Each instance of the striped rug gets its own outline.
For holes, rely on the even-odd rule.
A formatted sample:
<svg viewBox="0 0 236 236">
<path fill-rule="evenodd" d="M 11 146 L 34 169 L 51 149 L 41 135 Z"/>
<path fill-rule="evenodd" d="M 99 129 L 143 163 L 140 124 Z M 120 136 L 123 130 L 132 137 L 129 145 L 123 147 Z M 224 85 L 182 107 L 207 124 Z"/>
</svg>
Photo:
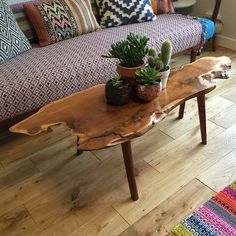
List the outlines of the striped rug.
<svg viewBox="0 0 236 236">
<path fill-rule="evenodd" d="M 189 216 L 181 222 L 181 223 L 171 230 L 168 236 L 236 236 L 236 181 L 230 185 L 225 188 L 214 196 Z"/>
</svg>

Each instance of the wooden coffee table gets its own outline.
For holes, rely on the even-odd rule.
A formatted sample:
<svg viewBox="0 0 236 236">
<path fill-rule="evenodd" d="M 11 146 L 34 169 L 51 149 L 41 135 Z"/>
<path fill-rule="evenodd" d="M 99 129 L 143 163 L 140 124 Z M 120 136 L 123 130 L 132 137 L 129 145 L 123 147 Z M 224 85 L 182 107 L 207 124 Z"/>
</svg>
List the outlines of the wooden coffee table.
<svg viewBox="0 0 236 236">
<path fill-rule="evenodd" d="M 143 103 L 132 101 L 123 106 L 112 106 L 107 104 L 104 95 L 104 84 L 95 86 L 86 90 L 76 93 L 57 101 L 51 103 L 45 106 L 33 115 L 10 128 L 10 131 L 30 135 L 36 135 L 46 130 L 53 125 L 63 124 L 70 130 L 71 134 L 77 136 L 78 140 L 78 153 L 81 151 L 87 151 L 105 148 L 120 144 L 122 147 L 124 161 L 132 200 L 138 200 L 138 195 L 133 166 L 131 144 L 131 140 L 144 134 L 167 116 L 168 113 L 177 106 L 181 105 L 180 110 L 179 118 L 183 117 L 185 101 L 197 97 L 202 143 L 207 144 L 205 104 L 205 95 L 216 87 L 211 81 L 215 78 L 221 78 L 226 76 L 225 72 L 230 66 L 230 59 L 227 57 L 207 57 L 198 60 L 179 69 L 172 71 L 169 80 L 167 88 L 163 90 L 158 98 L 149 103 Z"/>
</svg>

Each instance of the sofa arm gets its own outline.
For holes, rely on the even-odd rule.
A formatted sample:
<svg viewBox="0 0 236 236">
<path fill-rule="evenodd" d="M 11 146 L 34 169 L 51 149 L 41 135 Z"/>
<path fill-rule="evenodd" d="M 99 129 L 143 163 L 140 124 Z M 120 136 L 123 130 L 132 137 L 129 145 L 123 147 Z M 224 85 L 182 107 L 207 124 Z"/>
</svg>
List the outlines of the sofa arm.
<svg viewBox="0 0 236 236">
<path fill-rule="evenodd" d="M 215 5 L 212 16 L 211 15 L 211 20 L 215 23 L 217 19 L 220 7 L 221 3 L 221 0 L 215 0 Z"/>
</svg>

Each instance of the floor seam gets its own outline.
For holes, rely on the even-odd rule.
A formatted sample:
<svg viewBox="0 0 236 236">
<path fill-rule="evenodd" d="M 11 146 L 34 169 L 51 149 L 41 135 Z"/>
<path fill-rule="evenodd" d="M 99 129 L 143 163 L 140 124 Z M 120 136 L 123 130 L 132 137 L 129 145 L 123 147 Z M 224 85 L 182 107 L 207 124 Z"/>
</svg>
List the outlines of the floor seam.
<svg viewBox="0 0 236 236">
<path fill-rule="evenodd" d="M 173 141 L 176 139 L 172 137 L 168 134 L 163 131 L 164 130 L 159 129 L 161 133 L 162 133 L 172 139 L 172 141 Z"/>
<path fill-rule="evenodd" d="M 33 222 L 37 225 L 37 223 L 33 217 L 30 213 L 28 209 L 24 203 L 22 204 L 25 209 L 28 213 Z"/>
<path fill-rule="evenodd" d="M 119 213 L 120 212 L 116 210 L 113 206 L 112 204 L 111 207 L 115 212 L 117 212 L 118 215 L 130 226 L 132 225 Z M 124 231 L 125 231 L 125 230 L 124 229 Z"/>
<path fill-rule="evenodd" d="M 211 190 L 215 193 L 217 193 L 217 191 L 216 191 L 212 188 L 206 184 L 197 177 L 195 177 L 195 179 L 205 186 Z"/>
<path fill-rule="evenodd" d="M 100 162 L 102 162 L 102 160 L 92 151 L 89 152 Z"/>
<path fill-rule="evenodd" d="M 5 170 L 5 168 L 2 163 L 1 161 L 0 163 L 0 168 L 2 168 L 2 170 Z"/>
<path fill-rule="evenodd" d="M 223 93 L 227 92 L 227 90 L 225 91 L 221 94 L 218 96 L 221 97 L 235 104 L 236 104 L 236 102 L 226 97 L 222 96 L 223 94 Z M 231 87 L 229 90 L 232 89 Z"/>
</svg>

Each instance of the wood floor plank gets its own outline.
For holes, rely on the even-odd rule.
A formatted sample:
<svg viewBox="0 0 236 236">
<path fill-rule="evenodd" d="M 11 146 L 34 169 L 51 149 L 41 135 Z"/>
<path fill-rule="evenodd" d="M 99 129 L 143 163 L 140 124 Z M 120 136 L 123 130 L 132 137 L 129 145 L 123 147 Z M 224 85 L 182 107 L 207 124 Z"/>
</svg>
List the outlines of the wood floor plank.
<svg viewBox="0 0 236 236">
<path fill-rule="evenodd" d="M 201 172 L 205 171 L 235 149 L 236 149 L 236 125 L 235 125 L 220 134 L 213 139 L 209 140 L 208 145 L 202 146 L 204 145 L 198 145 L 194 146 L 186 140 L 185 143 L 188 148 L 178 148 L 173 154 L 171 150 L 168 154 L 168 156 L 163 154 L 159 160 L 155 160 L 155 156 L 151 157 L 153 158 L 150 164 L 162 174 L 172 168 L 172 174 L 177 175 L 186 171 L 191 175 L 195 177 L 201 173 Z M 188 154 L 191 153 L 191 155 Z"/>
<path fill-rule="evenodd" d="M 119 162 L 112 160 L 107 160 L 99 165 L 87 169 L 80 173 L 76 176 L 66 181 L 59 185 L 51 191 L 38 198 L 32 199 L 24 204 L 36 222 L 48 221 L 61 215 L 73 211 L 78 216 L 81 221 L 88 221 L 91 217 L 91 215 L 96 215 L 109 205 L 117 201 L 117 200 L 131 202 L 123 161 Z M 136 165 L 136 180 L 140 190 L 147 185 L 152 185 L 158 180 L 158 172 L 144 162 L 139 162 L 139 165 Z"/>
<path fill-rule="evenodd" d="M 168 232 L 183 219 L 187 216 L 194 210 L 211 197 L 214 193 L 214 192 L 198 181 L 194 179 L 175 193 L 138 221 L 132 225 L 119 236 L 138 236 L 147 235 L 151 236 L 158 235 L 164 235 Z"/>
<path fill-rule="evenodd" d="M 51 169 L 58 166 L 58 165 L 62 165 L 77 157 L 78 156 L 74 155 L 77 151 L 76 144 L 76 137 L 72 136 L 69 136 L 64 139 L 54 144 L 47 147 L 47 148 L 40 150 L 42 151 L 37 152 L 30 156 L 30 160 L 35 164 L 40 171 L 45 171 L 49 169 Z"/>
<path fill-rule="evenodd" d="M 8 167 L 15 164 L 17 160 L 21 160 L 24 158 L 26 158 L 32 154 L 43 149 L 44 148 L 46 148 L 52 144 L 64 138 L 69 135 L 69 132 L 62 125 L 53 127 L 53 129 L 46 132 L 37 136 L 32 137 L 24 135 L 13 134 L 9 134 L 9 139 L 6 139 L 6 141 L 0 143 L 0 150 L 1 148 L 0 159 L 1 163 L 7 168 Z"/>
<path fill-rule="evenodd" d="M 210 122 L 211 121 L 220 126 L 224 128 L 228 128 L 235 124 L 236 124 L 236 104 L 235 104 L 223 110 L 218 113 L 214 116 L 210 118 Z"/>
<path fill-rule="evenodd" d="M 1 173 L 4 169 L 2 164 L 1 163 L 0 161 L 0 175 Z"/>
<path fill-rule="evenodd" d="M 201 173 L 197 178 L 215 191 L 218 192 L 231 183 L 236 180 L 236 150 L 235 150 L 230 153 L 209 168 L 204 172 Z"/>
<path fill-rule="evenodd" d="M 60 165 L 53 169 L 49 170 L 46 172 L 39 173 L 27 179 L 19 184 L 13 186 L 0 191 L 1 196 L 0 199 L 0 208 L 2 213 L 8 211 L 17 207 L 17 206 L 25 203 L 31 199 L 36 198 L 40 198 L 49 191 L 53 191 L 54 188 L 69 179 L 81 172 L 87 168 L 91 165 L 98 165 L 99 163 L 98 161 L 91 153 L 87 152 L 77 158 L 71 160 L 67 163 Z"/>
<path fill-rule="evenodd" d="M 128 224 L 113 208 L 108 208 L 106 211 L 99 215 L 95 218 L 79 228 L 77 230 L 67 236 L 95 236 L 93 235 L 100 236 L 105 236 L 118 235 L 130 226 Z"/>
<path fill-rule="evenodd" d="M 186 150 L 187 153 L 187 150 L 190 154 L 192 154 L 190 150 L 195 151 L 195 147 L 200 148 L 200 149 L 205 147 L 200 144 L 201 140 L 200 132 L 199 127 L 195 127 L 197 128 L 194 128 L 184 135 L 173 141 L 155 151 L 155 152 L 151 153 L 144 158 L 144 160 L 154 167 L 159 165 L 161 160 L 166 158 L 166 156 L 181 156 L 182 150 Z M 226 130 L 218 126 L 211 122 L 207 121 L 207 129 L 208 141 L 209 141 L 225 131 Z M 168 164 L 167 160 L 166 163 Z"/>
<path fill-rule="evenodd" d="M 26 160 L 13 167 L 6 170 L 2 171 L 2 174 L 0 171 L 0 192 L 5 189 L 19 184 L 28 178 L 39 173 L 39 171 L 33 163 L 29 160 Z"/>
<path fill-rule="evenodd" d="M 234 86 L 232 87 L 224 92 L 224 93 L 221 94 L 221 96 L 235 103 L 236 103 L 236 86 Z"/>
<path fill-rule="evenodd" d="M 185 115 L 183 119 L 179 120 L 175 118 L 170 122 L 164 123 L 166 122 L 161 122 L 160 125 L 160 130 L 162 131 L 171 137 L 175 139 L 186 133 L 193 128 L 199 126 L 199 121 L 198 112 L 196 109 L 195 111 L 187 113 Z M 217 114 L 221 111 L 226 109 L 233 105 L 233 102 L 230 101 L 221 97 L 217 97 L 215 98 L 210 100 L 206 102 L 206 110 L 207 118 L 209 118 Z"/>
<path fill-rule="evenodd" d="M 178 166 L 182 170 L 191 167 L 193 163 L 190 161 L 195 159 L 199 161 L 200 157 L 214 162 L 214 160 L 217 161 L 217 159 L 211 158 L 205 158 L 205 156 L 217 154 L 217 151 L 219 157 L 221 154 L 226 155 L 232 151 L 235 147 L 234 136 L 234 132 L 233 132 L 236 128 L 234 125 L 233 129 L 225 130 L 211 122 L 207 121 L 208 135 L 208 145 L 202 145 L 199 141 L 201 140 L 199 136 L 199 128 L 194 129 L 190 132 L 180 137 L 176 140 L 159 149 L 146 157 L 145 160 L 156 169 L 161 172 L 165 171 L 171 168 L 176 170 Z M 220 140 L 220 146 L 216 141 Z M 189 165 L 185 166 L 186 162 Z"/>
<path fill-rule="evenodd" d="M 77 216 L 71 212 L 68 214 L 67 214 L 62 218 L 59 217 L 54 223 L 44 227 L 46 228 L 43 230 L 40 229 L 36 230 L 33 228 L 27 231 L 27 236 L 33 235 L 37 233 L 38 236 L 66 236 L 68 235 L 79 228 L 81 226 L 81 222 L 79 221 Z"/>
<path fill-rule="evenodd" d="M 14 209 L 0 216 L 0 235 L 5 236 L 9 236 L 24 235 L 28 228 L 35 226 L 35 224 L 29 214 L 25 207 L 21 205 Z"/>
</svg>

